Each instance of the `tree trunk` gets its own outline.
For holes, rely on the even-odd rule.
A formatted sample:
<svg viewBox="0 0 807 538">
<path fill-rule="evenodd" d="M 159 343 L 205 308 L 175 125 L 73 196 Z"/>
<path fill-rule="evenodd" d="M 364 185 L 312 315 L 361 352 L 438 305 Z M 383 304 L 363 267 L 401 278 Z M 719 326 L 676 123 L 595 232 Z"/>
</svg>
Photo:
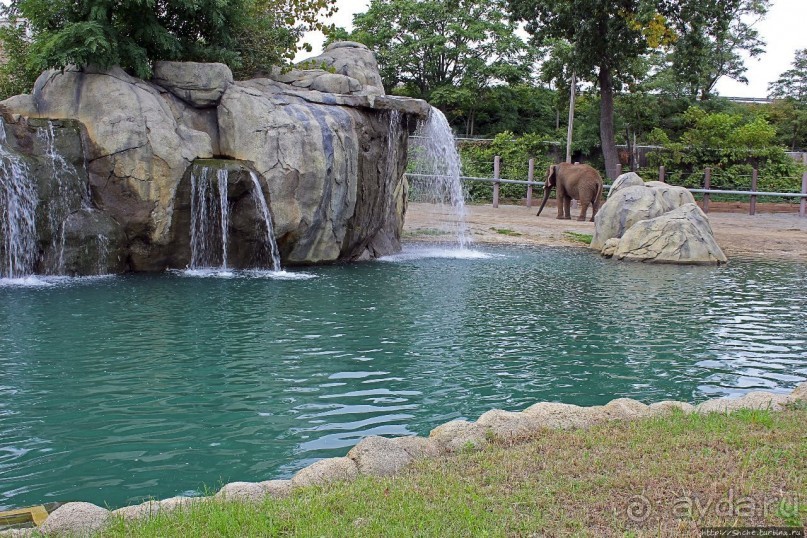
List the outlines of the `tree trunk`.
<svg viewBox="0 0 807 538">
<path fill-rule="evenodd" d="M 610 69 L 606 67 L 601 67 L 599 73 L 599 81 L 601 98 L 600 107 L 600 133 L 602 150 L 606 171 L 606 177 L 613 180 L 616 176 L 616 172 L 618 161 L 614 130 L 614 113 L 613 90 L 613 82 L 611 76 Z"/>
</svg>

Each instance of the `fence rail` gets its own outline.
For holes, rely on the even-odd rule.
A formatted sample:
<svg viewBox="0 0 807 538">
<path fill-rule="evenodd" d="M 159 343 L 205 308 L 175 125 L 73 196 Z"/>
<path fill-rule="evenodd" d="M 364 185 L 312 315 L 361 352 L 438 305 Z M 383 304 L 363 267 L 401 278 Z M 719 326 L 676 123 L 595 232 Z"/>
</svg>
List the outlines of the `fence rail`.
<svg viewBox="0 0 807 538">
<path fill-rule="evenodd" d="M 751 190 L 715 189 L 710 188 L 711 174 L 711 168 L 706 168 L 703 173 L 704 179 L 704 188 L 685 188 L 692 193 L 703 194 L 702 206 L 704 212 L 709 213 L 710 195 L 714 194 L 750 196 L 749 214 L 754 215 L 756 211 L 756 197 L 773 197 L 796 198 L 800 199 L 799 217 L 807 217 L 807 172 L 803 173 L 801 193 L 785 192 L 757 191 L 758 170 L 753 169 Z M 530 160 L 527 180 L 520 180 L 508 179 L 499 177 L 500 159 L 496 156 L 493 165 L 493 177 L 460 176 L 460 180 L 466 182 L 487 182 L 493 184 L 493 207 L 497 208 L 499 204 L 499 185 L 504 184 L 518 184 L 527 186 L 526 198 L 528 207 L 532 206 L 533 186 L 543 187 L 545 182 L 532 179 L 534 171 L 534 160 Z M 419 173 L 407 173 L 408 178 L 445 178 L 449 176 Z M 659 181 L 665 181 L 665 171 L 662 166 L 659 170 Z M 610 189 L 611 185 L 605 183 L 604 190 Z"/>
</svg>

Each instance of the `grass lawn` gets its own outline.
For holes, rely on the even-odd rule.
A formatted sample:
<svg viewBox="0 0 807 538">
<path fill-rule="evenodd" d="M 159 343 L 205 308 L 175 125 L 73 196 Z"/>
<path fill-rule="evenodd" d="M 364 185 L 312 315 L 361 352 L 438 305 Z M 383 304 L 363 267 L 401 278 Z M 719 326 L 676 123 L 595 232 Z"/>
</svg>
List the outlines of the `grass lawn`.
<svg viewBox="0 0 807 538">
<path fill-rule="evenodd" d="M 800 404 L 783 412 L 741 411 L 732 414 L 688 415 L 679 412 L 668 417 L 607 424 L 586 430 L 564 431 L 546 430 L 536 437 L 511 445 L 493 443 L 481 451 L 422 461 L 397 476 L 389 478 L 360 477 L 356 482 L 297 490 L 291 497 L 255 505 L 232 502 L 203 502 L 169 515 L 138 522 L 117 521 L 103 533 L 103 537 L 308 536 L 700 536 L 700 526 L 804 525 L 807 521 L 807 406 Z"/>
</svg>

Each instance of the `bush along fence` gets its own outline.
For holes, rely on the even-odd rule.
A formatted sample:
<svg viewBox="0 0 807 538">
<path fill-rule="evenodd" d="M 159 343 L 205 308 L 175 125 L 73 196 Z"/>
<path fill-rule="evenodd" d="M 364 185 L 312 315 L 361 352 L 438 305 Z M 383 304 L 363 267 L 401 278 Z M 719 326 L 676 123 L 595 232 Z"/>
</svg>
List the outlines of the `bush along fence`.
<svg viewBox="0 0 807 538">
<path fill-rule="evenodd" d="M 758 197 L 768 197 L 799 200 L 799 216 L 807 218 L 807 154 L 802 158 L 806 169 L 801 176 L 801 192 L 758 191 L 759 179 L 759 171 L 756 167 L 751 170 L 749 190 L 739 189 L 712 188 L 714 173 L 713 167 L 706 167 L 701 174 L 693 173 L 688 176 L 686 183 L 692 183 L 695 179 L 700 187 L 683 186 L 693 193 L 702 195 L 702 210 L 708 214 L 712 195 L 740 196 L 749 198 L 749 215 L 755 215 Z M 493 158 L 491 177 L 461 176 L 460 180 L 467 184 L 474 182 L 492 184 L 492 204 L 494 208 L 498 207 L 503 194 L 503 186 L 508 187 L 505 198 L 522 197 L 526 185 L 526 207 L 533 207 L 534 186 L 543 188 L 544 182 L 535 180 L 536 159 L 528 159 L 527 180 L 501 178 L 502 163 L 500 155 Z M 429 192 L 428 184 L 436 177 L 432 174 L 414 173 L 406 173 L 410 183 L 410 198 L 414 201 L 427 201 L 420 198 L 420 193 Z M 664 166 L 658 166 L 658 182 L 668 182 L 670 175 Z M 466 186 L 466 198 L 479 199 L 479 190 L 473 192 Z M 652 172 L 649 168 L 639 171 L 645 175 Z M 617 174 L 622 174 L 622 165 L 617 165 Z M 604 190 L 610 189 L 610 185 L 605 184 Z M 649 180 L 648 176 L 642 179 Z"/>
</svg>

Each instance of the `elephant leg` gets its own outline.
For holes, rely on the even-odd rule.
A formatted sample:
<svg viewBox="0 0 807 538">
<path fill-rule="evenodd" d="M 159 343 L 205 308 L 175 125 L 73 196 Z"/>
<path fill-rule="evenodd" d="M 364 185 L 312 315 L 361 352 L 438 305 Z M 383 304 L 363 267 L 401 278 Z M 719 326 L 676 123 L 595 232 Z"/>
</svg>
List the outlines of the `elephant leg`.
<svg viewBox="0 0 807 538">
<path fill-rule="evenodd" d="M 560 186 L 558 186 L 556 199 L 557 205 L 557 219 L 559 220 L 564 218 L 563 211 L 565 195 L 563 191 Z"/>
<path fill-rule="evenodd" d="M 594 222 L 599 206 L 599 200 L 595 200 L 592 204 L 592 215 L 590 221 Z"/>
<path fill-rule="evenodd" d="M 585 221 L 585 216 L 587 212 L 589 204 L 587 201 L 581 200 L 580 203 L 580 212 L 577 220 L 580 221 Z"/>
<path fill-rule="evenodd" d="M 565 220 L 569 220 L 571 219 L 570 212 L 571 200 L 572 200 L 570 196 L 566 196 L 564 199 L 564 204 L 563 202 L 564 210 L 564 214 L 565 212 L 564 218 Z"/>
</svg>

